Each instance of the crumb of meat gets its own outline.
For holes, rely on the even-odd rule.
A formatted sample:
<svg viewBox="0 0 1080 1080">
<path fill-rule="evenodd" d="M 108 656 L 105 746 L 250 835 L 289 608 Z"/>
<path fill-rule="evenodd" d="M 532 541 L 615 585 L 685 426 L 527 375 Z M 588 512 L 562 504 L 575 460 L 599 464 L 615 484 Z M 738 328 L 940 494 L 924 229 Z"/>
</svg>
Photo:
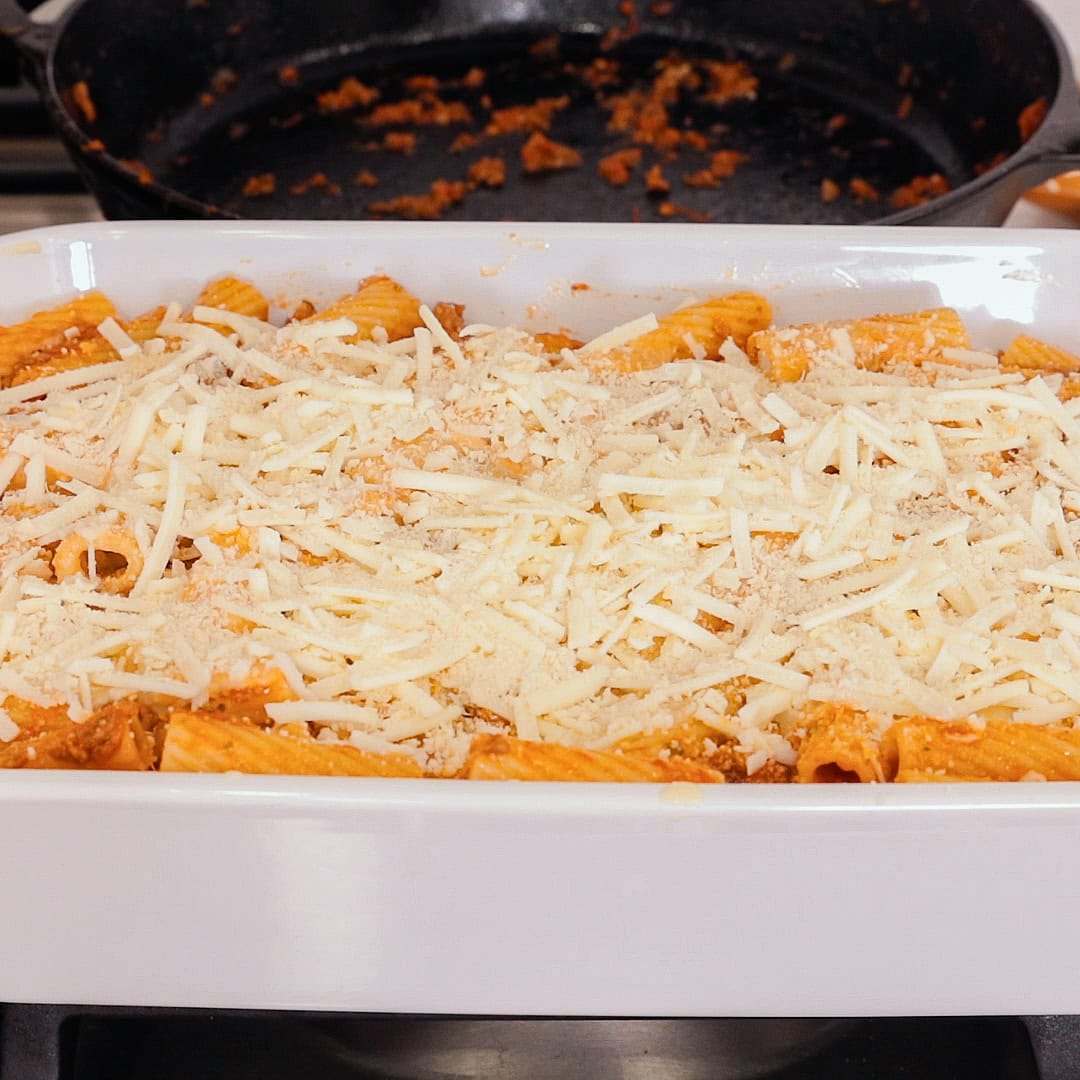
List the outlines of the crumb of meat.
<svg viewBox="0 0 1080 1080">
<path fill-rule="evenodd" d="M 241 37 L 246 31 L 249 23 L 249 19 L 240 19 L 228 24 L 226 28 L 226 35 L 232 37 Z"/>
<path fill-rule="evenodd" d="M 87 141 L 81 145 L 81 150 L 90 153 L 97 153 L 104 152 L 106 148 L 103 141 L 95 138 Z"/>
<path fill-rule="evenodd" d="M 720 186 L 720 180 L 711 170 L 706 168 L 690 173 L 683 174 L 682 179 L 687 186 L 695 188 L 715 188 Z"/>
<path fill-rule="evenodd" d="M 673 0 L 657 0 L 648 7 L 649 14 L 653 17 L 662 18 L 669 16 L 673 13 L 675 6 Z"/>
<path fill-rule="evenodd" d="M 247 198 L 268 196 L 274 193 L 276 186 L 276 178 L 274 172 L 266 172 L 248 177 L 243 186 L 242 195 Z"/>
<path fill-rule="evenodd" d="M 642 157 L 642 152 L 640 148 L 629 148 L 614 152 L 601 158 L 598 164 L 598 174 L 609 184 L 616 187 L 625 186 L 630 180 L 633 169 L 639 165 Z"/>
<path fill-rule="evenodd" d="M 791 52 L 785 52 L 778 60 L 775 66 L 775 70 L 779 73 L 783 74 L 788 73 L 795 69 L 798 63 L 797 57 Z"/>
<path fill-rule="evenodd" d="M 437 302 L 432 312 L 450 336 L 456 340 L 460 340 L 460 333 L 465 325 L 465 305 L 448 302 Z"/>
<path fill-rule="evenodd" d="M 218 95 L 225 94 L 236 86 L 240 78 L 233 69 L 226 67 L 221 67 L 214 72 L 210 80 L 210 85 L 213 92 Z"/>
<path fill-rule="evenodd" d="M 582 158 L 579 152 L 570 147 L 552 140 L 539 132 L 533 132 L 521 149 L 521 158 L 524 170 L 528 173 L 548 172 L 579 167 L 582 163 Z"/>
<path fill-rule="evenodd" d="M 475 147 L 480 141 L 476 135 L 466 131 L 463 131 L 456 135 L 449 147 L 450 153 L 459 153 L 465 150 Z"/>
<path fill-rule="evenodd" d="M 580 77 L 584 83 L 594 90 L 619 82 L 620 70 L 618 62 L 608 57 L 597 57 L 581 70 Z"/>
<path fill-rule="evenodd" d="M 645 177 L 645 184 L 647 192 L 651 194 L 667 194 L 670 190 L 670 185 L 663 173 L 660 163 L 656 163 L 647 170 Z"/>
<path fill-rule="evenodd" d="M 506 174 L 506 166 L 503 158 L 495 156 L 489 156 L 478 159 L 470 165 L 467 174 L 468 180 L 475 185 L 493 188 L 502 187 L 505 182 Z"/>
<path fill-rule="evenodd" d="M 413 132 L 391 131 L 386 133 L 383 139 L 383 147 L 388 151 L 405 154 L 412 154 L 416 148 L 417 136 Z"/>
<path fill-rule="evenodd" d="M 904 120 L 908 119 L 912 111 L 914 104 L 913 96 L 909 93 L 903 96 L 898 104 L 896 111 L 897 119 Z"/>
<path fill-rule="evenodd" d="M 463 181 L 448 181 L 444 179 L 438 179 L 432 183 L 428 192 L 421 195 L 405 195 L 392 199 L 368 204 L 367 210 L 374 215 L 391 215 L 411 219 L 422 219 L 433 220 L 441 217 L 445 211 L 463 200 L 469 191 L 469 185 Z"/>
<path fill-rule="evenodd" d="M 432 94 L 425 94 L 418 98 L 412 98 L 376 106 L 369 115 L 359 121 L 368 126 L 424 125 L 439 126 L 471 122 L 473 116 L 463 101 L 446 101 Z"/>
<path fill-rule="evenodd" d="M 848 124 L 849 120 L 848 116 L 843 113 L 837 113 L 830 117 L 826 125 L 826 135 L 831 136 L 843 128 Z"/>
<path fill-rule="evenodd" d="M 636 35 L 641 27 L 634 0 L 619 0 L 618 9 L 621 16 L 626 20 L 624 26 L 613 26 L 602 36 L 599 47 L 603 51 L 607 51 L 624 41 L 629 39 Z"/>
<path fill-rule="evenodd" d="M 747 155 L 735 150 L 718 150 L 711 155 L 709 169 L 716 177 L 725 178 L 734 175 L 736 169 L 748 159 Z"/>
<path fill-rule="evenodd" d="M 909 87 L 912 83 L 914 72 L 913 66 L 908 62 L 904 60 L 899 67 L 897 79 L 897 86 L 903 89 Z"/>
<path fill-rule="evenodd" d="M 95 123 L 97 118 L 97 109 L 90 92 L 88 84 L 85 80 L 79 80 L 71 87 L 71 98 L 74 105 L 86 123 L 91 124 Z"/>
<path fill-rule="evenodd" d="M 631 221 L 634 223 L 640 223 L 642 219 L 641 207 L 635 204 L 631 208 Z"/>
<path fill-rule="evenodd" d="M 484 84 L 486 80 L 486 73 L 482 67 L 475 66 L 470 68 L 462 79 L 462 85 L 468 88 L 478 88 Z"/>
<path fill-rule="evenodd" d="M 489 135 L 498 135 L 520 131 L 540 132 L 548 130 L 555 113 L 566 108 L 570 100 L 568 94 L 563 96 L 540 98 L 530 104 L 510 106 L 494 110 L 484 132 Z"/>
<path fill-rule="evenodd" d="M 931 200 L 947 193 L 950 189 L 949 183 L 945 177 L 938 173 L 913 177 L 909 183 L 898 188 L 894 191 L 890 199 L 891 205 L 897 209 L 903 209 L 923 205 Z"/>
<path fill-rule="evenodd" d="M 270 120 L 270 125 L 283 129 L 288 129 L 297 125 L 303 121 L 304 114 L 298 111 L 282 118 L 275 117 Z"/>
<path fill-rule="evenodd" d="M 1022 110 L 1018 118 L 1018 127 L 1021 141 L 1026 142 L 1042 124 L 1048 111 L 1048 103 L 1044 97 L 1040 97 Z"/>
<path fill-rule="evenodd" d="M 658 206 L 658 211 L 661 216 L 667 218 L 680 217 L 692 222 L 701 223 L 709 222 L 712 218 L 711 214 L 680 205 L 666 200 Z"/>
<path fill-rule="evenodd" d="M 747 160 L 746 156 L 740 152 L 731 150 L 721 150 L 713 153 L 708 167 L 689 174 L 684 174 L 683 180 L 688 186 L 702 188 L 706 187 L 713 188 L 720 186 L 721 181 L 732 176 L 740 164 Z"/>
<path fill-rule="evenodd" d="M 821 202 L 828 204 L 833 202 L 839 197 L 841 190 L 838 184 L 830 178 L 826 178 L 821 181 Z"/>
<path fill-rule="evenodd" d="M 289 323 L 301 321 L 309 318 L 315 314 L 317 310 L 314 304 L 310 301 L 305 299 L 300 301 L 292 313 L 285 322 Z"/>
<path fill-rule="evenodd" d="M 290 193 L 297 196 L 302 196 L 313 190 L 320 190 L 330 196 L 340 196 L 342 192 L 341 186 L 330 180 L 323 171 L 317 171 L 306 179 L 290 186 Z"/>
<path fill-rule="evenodd" d="M 411 91 L 415 92 L 430 91 L 437 91 L 440 87 L 439 79 L 431 75 L 416 74 L 408 77 L 405 81 L 405 87 Z"/>
<path fill-rule="evenodd" d="M 849 183 L 849 190 L 859 203 L 868 201 L 873 202 L 877 201 L 880 197 L 879 193 L 875 187 L 863 178 L 859 177 L 853 177 Z"/>
<path fill-rule="evenodd" d="M 582 292 L 591 290 L 592 286 L 585 282 L 573 282 L 570 287 L 572 292 Z"/>
<path fill-rule="evenodd" d="M 553 33 L 540 38 L 530 44 L 527 51 L 532 58 L 539 60 L 553 60 L 558 57 L 561 44 L 561 34 Z"/>
<path fill-rule="evenodd" d="M 202 91 L 199 96 L 199 104 L 204 109 L 210 109 L 216 100 L 216 98 L 214 94 L 208 91 Z"/>
<path fill-rule="evenodd" d="M 363 169 L 355 174 L 353 181 L 354 185 L 362 187 L 371 188 L 378 184 L 378 177 L 374 173 L 367 169 Z"/>
<path fill-rule="evenodd" d="M 377 100 L 380 95 L 378 89 L 367 85 L 350 75 L 344 78 L 336 89 L 326 91 L 317 95 L 317 104 L 320 112 L 328 113 L 342 111 L 357 107 L 365 107 Z"/>
<path fill-rule="evenodd" d="M 295 65 L 285 65 L 278 69 L 277 74 L 278 81 L 283 85 L 294 86 L 298 84 L 300 80 L 300 76 L 299 71 Z"/>
<path fill-rule="evenodd" d="M 140 184 L 147 185 L 154 183 L 155 177 L 149 168 L 143 163 L 137 160 L 131 159 L 121 159 L 121 164 L 133 172 L 134 172 Z"/>
<path fill-rule="evenodd" d="M 240 121 L 233 121 L 227 129 L 228 139 L 235 141 L 244 137 L 248 134 L 250 127 L 247 123 Z"/>
<path fill-rule="evenodd" d="M 744 61 L 729 62 L 713 60 L 705 60 L 701 62 L 710 83 L 709 90 L 701 96 L 704 100 L 717 105 L 723 105 L 735 100 L 752 100 L 756 98 L 759 83 L 757 78 Z"/>
<path fill-rule="evenodd" d="M 681 132 L 682 141 L 688 149 L 700 151 L 704 151 L 708 149 L 708 138 L 702 133 L 690 129 L 686 129 Z"/>
</svg>

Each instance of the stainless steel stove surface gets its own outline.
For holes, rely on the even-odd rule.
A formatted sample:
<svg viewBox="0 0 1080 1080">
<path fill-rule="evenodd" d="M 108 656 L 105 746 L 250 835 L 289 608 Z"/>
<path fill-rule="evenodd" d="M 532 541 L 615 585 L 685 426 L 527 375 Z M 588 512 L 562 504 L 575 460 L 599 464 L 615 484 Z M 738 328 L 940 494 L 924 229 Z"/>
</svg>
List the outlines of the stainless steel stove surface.
<svg viewBox="0 0 1080 1080">
<path fill-rule="evenodd" d="M 627 1080 L 901 1080 L 1073 1080 L 1080 1075 L 1080 1019 L 1069 1017 L 1005 1018 L 902 1018 L 847 1021 L 721 1020 L 545 1020 L 396 1017 L 0 1005 L 0 1080 L 441 1080 L 601 1080 L 608 1077 Z M 770 1064 L 769 1057 L 786 1057 L 794 1040 L 802 1047 L 802 1059 L 787 1065 Z"/>
</svg>

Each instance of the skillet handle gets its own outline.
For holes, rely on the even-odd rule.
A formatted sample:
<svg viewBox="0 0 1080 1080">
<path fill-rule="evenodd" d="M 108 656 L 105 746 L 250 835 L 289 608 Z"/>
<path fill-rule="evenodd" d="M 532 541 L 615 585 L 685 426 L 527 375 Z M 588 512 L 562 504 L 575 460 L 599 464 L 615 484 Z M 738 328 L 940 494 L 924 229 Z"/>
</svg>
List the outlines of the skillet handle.
<svg viewBox="0 0 1080 1080">
<path fill-rule="evenodd" d="M 38 74 L 44 71 L 54 39 L 54 28 L 52 23 L 34 21 L 16 0 L 0 0 L 0 36 L 5 37 L 15 45 L 26 60 L 30 62 Z"/>
</svg>

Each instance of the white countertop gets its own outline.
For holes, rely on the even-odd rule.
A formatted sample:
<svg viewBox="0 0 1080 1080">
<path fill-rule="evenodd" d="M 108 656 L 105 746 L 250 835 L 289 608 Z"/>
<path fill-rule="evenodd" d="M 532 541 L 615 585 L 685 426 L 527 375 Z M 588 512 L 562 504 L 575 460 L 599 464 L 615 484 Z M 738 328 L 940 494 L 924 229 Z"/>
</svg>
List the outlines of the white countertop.
<svg viewBox="0 0 1080 1080">
<path fill-rule="evenodd" d="M 90 195 L 46 195 L 30 197 L 23 195 L 0 195 L 0 234 L 30 228 L 82 220 L 101 220 L 101 214 Z M 1055 21 L 1070 47 L 1076 69 L 1080 74 L 1080 0 L 1036 0 Z M 1039 208 L 1021 200 L 1005 223 L 1008 227 L 1043 227 L 1062 228 L 1077 227 L 1077 222 L 1068 217 Z"/>
</svg>

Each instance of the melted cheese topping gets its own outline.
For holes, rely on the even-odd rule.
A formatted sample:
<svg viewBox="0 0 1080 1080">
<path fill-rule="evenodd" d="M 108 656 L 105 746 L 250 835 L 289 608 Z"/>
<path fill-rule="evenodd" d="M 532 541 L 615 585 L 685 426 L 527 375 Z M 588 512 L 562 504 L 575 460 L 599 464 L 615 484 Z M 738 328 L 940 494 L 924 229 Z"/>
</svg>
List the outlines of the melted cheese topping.
<svg viewBox="0 0 1080 1080">
<path fill-rule="evenodd" d="M 67 706 L 78 719 L 106 701 L 141 693 L 201 705 L 214 682 L 241 683 L 258 667 L 278 667 L 298 700 L 269 706 L 274 722 L 316 721 L 358 745 L 405 748 L 437 771 L 457 767 L 483 711 L 507 718 L 520 736 L 599 746 L 631 733 L 696 715 L 738 740 L 755 768 L 771 758 L 794 760 L 786 737 L 808 701 L 848 701 L 882 714 L 962 718 L 1001 705 L 1031 723 L 1059 722 L 1080 708 L 1079 400 L 1061 404 L 1054 380 L 1002 373 L 989 353 L 966 356 L 933 372 L 855 370 L 842 341 L 797 384 L 769 383 L 729 341 L 723 362 L 683 361 L 639 373 L 598 375 L 567 350 L 556 368 L 524 332 L 476 325 L 454 342 L 429 312 L 411 340 L 348 345 L 351 321 L 274 326 L 212 309 L 196 309 L 196 322 L 162 324 L 178 345 L 135 344 L 113 325 L 104 328 L 125 359 L 0 391 L 0 694 Z M 137 545 L 142 567 L 127 596 L 102 589 L 94 539 L 120 529 Z M 74 531 L 89 541 L 85 571 L 54 580 L 49 548 Z M 656 325 L 648 317 L 591 342 L 588 352 L 617 346 Z M 738 677 L 751 682 L 745 705 L 731 717 L 722 684 Z M 0 739 L 12 737 L 11 719 L 0 712 Z"/>
</svg>

